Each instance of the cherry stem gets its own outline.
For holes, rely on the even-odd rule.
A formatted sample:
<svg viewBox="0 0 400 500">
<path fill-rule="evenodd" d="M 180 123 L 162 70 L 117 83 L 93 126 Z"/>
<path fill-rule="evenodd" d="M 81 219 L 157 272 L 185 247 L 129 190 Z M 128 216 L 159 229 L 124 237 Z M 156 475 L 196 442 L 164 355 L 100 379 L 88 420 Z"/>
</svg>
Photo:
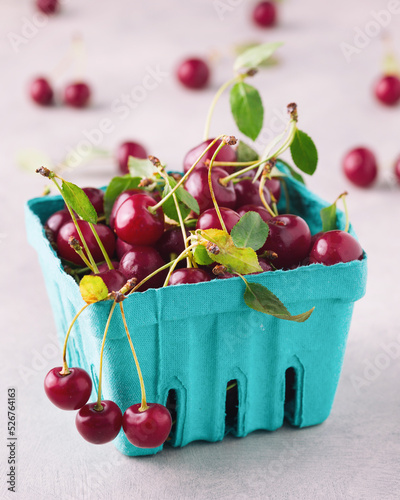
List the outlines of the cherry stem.
<svg viewBox="0 0 400 500">
<path fill-rule="evenodd" d="M 96 240 L 102 253 L 105 260 L 108 266 L 109 270 L 113 270 L 114 268 L 110 259 L 98 234 L 93 224 L 89 222 L 89 225 Z"/>
<path fill-rule="evenodd" d="M 233 180 L 238 177 L 251 171 L 267 162 L 269 158 L 268 158 L 264 160 L 259 160 L 255 162 L 253 162 L 247 167 L 241 170 L 235 172 L 223 178 L 219 181 L 222 185 L 226 186 L 229 181 Z M 219 162 L 214 163 L 217 164 L 221 162 Z"/>
<path fill-rule="evenodd" d="M 243 81 L 247 75 L 240 74 L 231 79 L 225 83 L 219 88 L 214 97 L 212 101 L 207 115 L 205 127 L 203 136 L 203 140 L 207 140 L 209 137 L 209 132 L 212 116 L 217 103 L 219 99 L 225 90 L 231 85 L 235 84 L 236 82 Z"/>
<path fill-rule="evenodd" d="M 188 247 L 173 261 L 172 262 L 170 269 L 163 285 L 163 288 L 167 286 L 172 273 L 175 269 L 178 263 L 193 249 L 199 244 L 196 242 Z"/>
<path fill-rule="evenodd" d="M 208 183 L 211 196 L 216 212 L 222 228 L 226 233 L 227 231 L 226 226 L 223 219 L 217 202 L 215 196 L 214 190 L 212 184 L 212 179 L 211 175 L 212 171 L 213 163 L 216 157 L 219 152 L 226 144 L 223 140 L 221 143 L 217 148 L 214 154 L 211 159 L 209 166 L 208 175 Z"/>
<path fill-rule="evenodd" d="M 146 411 L 148 408 L 146 400 L 145 386 L 139 362 L 133 344 L 129 331 L 122 302 L 119 303 L 119 304 L 124 326 L 134 359 L 139 379 L 141 391 L 141 405 L 139 409 L 140 412 Z"/>
<path fill-rule="evenodd" d="M 267 202 L 265 198 L 263 190 L 264 188 L 267 177 L 266 175 L 262 175 L 262 176 L 259 183 L 259 195 L 262 203 L 273 218 L 277 215 L 271 208 Z"/>
<path fill-rule="evenodd" d="M 67 362 L 66 358 L 67 348 L 68 339 L 73 326 L 80 315 L 90 304 L 85 304 L 78 312 L 73 319 L 70 325 L 66 334 L 66 335 L 63 348 L 63 366 L 61 371 L 60 372 L 61 375 L 67 375 L 70 373 Z"/>
<path fill-rule="evenodd" d="M 159 202 L 155 205 L 148 208 L 148 210 L 152 212 L 156 212 L 171 195 L 183 184 L 195 168 L 196 166 L 207 152 L 218 140 L 222 139 L 226 135 L 221 135 L 216 138 L 209 144 L 186 173 L 177 183 L 175 187 Z"/>
<path fill-rule="evenodd" d="M 75 246 L 72 247 L 73 249 L 79 256 L 89 269 L 93 272 L 94 272 L 94 270 L 91 263 L 89 261 L 82 250 L 82 249 L 79 244 L 79 247 Z"/>
<path fill-rule="evenodd" d="M 98 389 L 98 397 L 97 402 L 94 408 L 97 411 L 102 411 L 103 409 L 101 402 L 102 372 L 103 374 L 103 356 L 105 343 L 110 324 L 111 320 L 115 307 L 118 302 L 114 301 L 111 307 L 110 311 L 105 328 L 101 347 L 100 356 L 99 376 Z"/>
<path fill-rule="evenodd" d="M 349 194 L 346 192 L 345 192 L 340 195 L 339 196 L 335 202 L 335 205 L 339 199 L 342 199 L 346 219 L 344 231 L 347 232 L 349 231 L 350 222 L 349 221 L 349 214 L 346 200 L 346 196 Z"/>
</svg>

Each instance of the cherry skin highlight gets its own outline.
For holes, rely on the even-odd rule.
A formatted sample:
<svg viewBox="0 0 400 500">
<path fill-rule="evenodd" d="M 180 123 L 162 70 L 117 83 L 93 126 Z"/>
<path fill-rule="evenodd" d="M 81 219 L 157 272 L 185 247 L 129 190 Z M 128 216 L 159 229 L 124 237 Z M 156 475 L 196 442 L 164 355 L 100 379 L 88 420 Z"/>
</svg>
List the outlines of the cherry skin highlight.
<svg viewBox="0 0 400 500">
<path fill-rule="evenodd" d="M 207 210 L 200 215 L 196 224 L 196 229 L 202 229 L 204 230 L 213 228 L 214 229 L 222 229 L 215 207 Z M 240 215 L 232 209 L 221 207 L 220 208 L 221 215 L 226 227 L 228 234 L 230 232 L 236 223 L 240 220 Z"/>
<path fill-rule="evenodd" d="M 64 95 L 64 100 L 65 104 L 75 108 L 83 108 L 87 106 L 89 102 L 91 95 L 91 91 L 89 85 L 83 82 L 77 82 L 70 84 L 65 88 Z"/>
<path fill-rule="evenodd" d="M 191 149 L 185 156 L 183 164 L 184 173 L 186 173 L 204 151 L 211 143 L 215 139 L 209 139 L 204 141 L 197 146 Z M 225 145 L 218 153 L 214 161 L 223 162 L 236 162 L 237 158 L 235 149 L 228 145 Z M 206 166 L 206 161 L 211 160 L 221 141 L 219 140 L 208 150 L 197 164 L 195 169 Z M 228 173 L 233 173 L 235 169 L 234 167 L 223 167 Z"/>
<path fill-rule="evenodd" d="M 255 24 L 262 28 L 271 27 L 275 25 L 277 16 L 276 7 L 275 3 L 272 1 L 263 1 L 258 3 L 255 7 L 253 11 L 253 20 Z"/>
<path fill-rule="evenodd" d="M 118 147 L 116 155 L 118 163 L 119 169 L 122 174 L 129 174 L 128 161 L 130 156 L 141 159 L 145 159 L 149 156 L 146 150 L 143 146 L 136 142 L 130 141 L 126 141 Z"/>
<path fill-rule="evenodd" d="M 361 260 L 363 256 L 363 251 L 361 246 L 355 238 L 347 232 L 339 230 L 333 230 L 321 234 L 315 240 L 310 253 L 309 264 L 320 263 L 328 266 L 343 262 L 349 262 L 355 260 Z"/>
<path fill-rule="evenodd" d="M 56 367 L 49 371 L 44 380 L 44 388 L 47 396 L 52 403 L 59 408 L 65 410 L 77 410 L 84 406 L 90 397 L 92 389 L 92 382 L 88 373 L 84 370 L 78 367 L 70 368 L 70 374 L 64 375 L 60 374 L 62 367 Z"/>
<path fill-rule="evenodd" d="M 400 79 L 395 75 L 386 75 L 379 79 L 374 88 L 374 92 L 376 97 L 379 101 L 385 105 L 389 106 L 393 106 L 397 104 L 400 100 Z"/>
<path fill-rule="evenodd" d="M 122 413 L 119 407 L 113 401 L 105 400 L 100 402 L 104 409 L 100 411 L 95 410 L 96 403 L 87 404 L 80 409 L 76 416 L 75 422 L 78 431 L 85 440 L 93 444 L 104 444 L 114 440 L 117 436 L 122 426 Z"/>
<path fill-rule="evenodd" d="M 114 229 L 118 237 L 127 243 L 134 245 L 143 245 L 141 246 L 153 245 L 156 241 L 160 239 L 164 231 L 164 214 L 161 207 L 155 212 L 150 212 L 149 207 L 156 205 L 156 201 L 150 196 L 146 194 L 134 194 L 124 201 L 116 213 L 114 221 Z"/>
<path fill-rule="evenodd" d="M 210 76 L 210 72 L 209 68 L 207 64 L 204 60 L 197 58 L 192 58 L 184 61 L 180 64 L 177 70 L 177 76 L 180 82 L 186 87 L 192 89 L 201 89 L 207 86 Z"/>
<path fill-rule="evenodd" d="M 168 284 L 168 286 L 172 285 L 185 284 L 190 284 L 211 281 L 210 275 L 205 271 L 199 268 L 186 268 L 174 270 L 171 274 Z"/>
<path fill-rule="evenodd" d="M 172 424 L 171 415 L 165 406 L 154 403 L 147 403 L 148 409 L 144 411 L 139 411 L 141 404 L 136 404 L 128 408 L 123 415 L 123 429 L 128 440 L 135 446 L 141 448 L 153 448 L 161 446 L 166 440 L 171 430 Z"/>
<path fill-rule="evenodd" d="M 30 84 L 29 90 L 31 99 L 36 103 L 43 106 L 47 106 L 53 104 L 53 94 L 54 96 L 53 90 L 48 80 L 42 77 L 34 79 Z"/>
<path fill-rule="evenodd" d="M 342 164 L 343 171 L 347 178 L 354 184 L 359 187 L 363 187 L 365 188 L 371 186 L 374 182 L 378 173 L 378 169 L 375 157 L 372 151 L 364 147 L 358 147 L 348 152 L 344 158 Z"/>
</svg>

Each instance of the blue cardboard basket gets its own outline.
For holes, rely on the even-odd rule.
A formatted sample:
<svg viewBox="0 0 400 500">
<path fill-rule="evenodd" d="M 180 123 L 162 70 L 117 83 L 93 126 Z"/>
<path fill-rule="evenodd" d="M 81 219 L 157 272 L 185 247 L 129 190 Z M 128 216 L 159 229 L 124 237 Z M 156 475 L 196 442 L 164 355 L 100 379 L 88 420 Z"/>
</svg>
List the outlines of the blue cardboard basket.
<svg viewBox="0 0 400 500">
<path fill-rule="evenodd" d="M 265 285 L 281 299 L 293 315 L 316 307 L 306 323 L 295 323 L 274 318 L 248 308 L 243 301 L 244 284 L 240 278 L 155 289 L 130 295 L 124 302 L 127 320 L 143 373 L 148 401 L 165 404 L 169 394 L 176 403 L 175 423 L 169 443 L 178 448 L 196 440 L 219 441 L 229 431 L 240 438 L 257 429 L 274 430 L 281 427 L 285 417 L 293 426 L 304 427 L 321 423 L 329 416 L 341 370 L 354 302 L 365 294 L 368 258 L 328 267 L 316 264 L 287 271 L 266 272 L 247 279 Z M 68 326 L 77 311 L 83 304 L 77 283 L 63 269 L 60 261 L 44 234 L 43 225 L 49 215 L 63 206 L 60 197 L 30 199 L 26 207 L 26 224 L 29 241 L 38 253 L 55 319 L 59 340 L 63 343 Z M 120 311 L 116 309 L 111 324 L 104 353 L 103 398 L 115 401 L 123 411 L 132 404 L 140 402 L 140 387 L 135 367 L 123 326 Z M 81 366 L 91 374 L 94 384 L 93 401 L 96 397 L 100 348 L 111 302 L 96 303 L 86 309 L 74 326 L 68 345 L 69 366 Z M 313 234 L 321 230 L 320 209 L 328 205 L 301 184 L 290 178 L 287 182 L 292 212 L 305 217 Z M 234 422 L 226 423 L 227 383 L 237 381 L 238 411 Z M 122 431 L 114 442 L 121 452 L 130 456 L 154 454 L 162 448 L 140 449 L 130 444 Z M 344 227 L 344 214 L 338 213 L 338 227 Z M 284 196 L 279 207 L 284 210 Z"/>
</svg>

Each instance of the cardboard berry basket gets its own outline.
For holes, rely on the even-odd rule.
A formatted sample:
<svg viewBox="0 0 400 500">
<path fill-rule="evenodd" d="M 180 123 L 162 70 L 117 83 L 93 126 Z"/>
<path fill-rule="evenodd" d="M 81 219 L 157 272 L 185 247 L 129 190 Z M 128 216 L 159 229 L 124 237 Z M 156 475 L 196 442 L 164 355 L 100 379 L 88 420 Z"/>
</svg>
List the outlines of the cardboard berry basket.
<svg viewBox="0 0 400 500">
<path fill-rule="evenodd" d="M 243 299 L 245 285 L 240 278 L 235 278 L 156 289 L 130 295 L 124 302 L 128 324 L 142 369 L 148 401 L 164 404 L 174 402 L 174 426 L 168 443 L 178 448 L 196 440 L 219 441 L 229 431 L 240 438 L 257 429 L 274 430 L 282 426 L 285 417 L 295 427 L 305 427 L 321 423 L 329 416 L 341 370 L 354 303 L 365 294 L 368 258 L 364 255 L 363 260 L 329 266 L 315 264 L 291 270 L 270 272 L 249 276 L 249 280 L 263 284 L 279 297 L 292 314 L 299 314 L 315 306 L 315 310 L 305 323 L 286 321 L 253 310 L 246 306 Z M 29 241 L 38 253 L 55 319 L 59 339 L 62 344 L 70 321 L 83 304 L 77 283 L 63 269 L 60 261 L 45 235 L 43 225 L 49 215 L 64 206 L 60 197 L 30 199 L 26 207 L 26 222 Z M 131 405 L 140 401 L 140 388 L 137 374 L 119 311 L 112 318 L 104 355 L 103 397 L 117 403 L 123 412 Z M 96 400 L 100 348 L 111 301 L 92 304 L 80 317 L 72 331 L 68 346 L 69 366 L 81 366 L 91 374 L 94 383 L 92 400 Z M 305 218 L 313 234 L 321 230 L 320 209 L 328 205 L 292 178 L 287 178 L 287 184 L 291 207 L 290 211 Z M 162 448 L 140 449 L 130 444 L 122 431 L 114 442 L 121 452 L 130 456 L 156 454 Z M 234 419 L 226 422 L 227 386 L 237 382 L 234 406 L 238 408 Z M 344 228 L 344 213 L 338 212 L 338 227 Z M 285 212 L 284 196 L 278 208 Z"/>
</svg>

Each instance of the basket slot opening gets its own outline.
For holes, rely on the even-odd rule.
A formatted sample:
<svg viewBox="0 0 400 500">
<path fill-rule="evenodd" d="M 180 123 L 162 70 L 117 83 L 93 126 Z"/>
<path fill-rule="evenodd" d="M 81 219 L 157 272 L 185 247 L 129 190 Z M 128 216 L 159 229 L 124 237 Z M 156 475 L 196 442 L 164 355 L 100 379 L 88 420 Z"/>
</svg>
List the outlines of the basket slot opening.
<svg viewBox="0 0 400 500">
<path fill-rule="evenodd" d="M 236 434 L 238 429 L 238 410 L 239 406 L 238 385 L 238 380 L 233 379 L 228 382 L 226 389 L 225 421 L 225 434 L 231 433 Z"/>
<path fill-rule="evenodd" d="M 176 436 L 177 420 L 177 403 L 178 399 L 177 396 L 177 392 L 175 389 L 171 389 L 168 393 L 166 404 L 166 406 L 170 413 L 171 414 L 172 424 L 171 430 L 166 442 L 168 444 L 173 444 L 175 440 Z"/>
<path fill-rule="evenodd" d="M 297 374 L 295 368 L 291 367 L 286 370 L 285 375 L 285 394 L 284 413 L 285 417 L 288 421 L 292 423 L 294 419 L 296 408 L 296 393 L 298 388 L 297 379 Z"/>
</svg>

